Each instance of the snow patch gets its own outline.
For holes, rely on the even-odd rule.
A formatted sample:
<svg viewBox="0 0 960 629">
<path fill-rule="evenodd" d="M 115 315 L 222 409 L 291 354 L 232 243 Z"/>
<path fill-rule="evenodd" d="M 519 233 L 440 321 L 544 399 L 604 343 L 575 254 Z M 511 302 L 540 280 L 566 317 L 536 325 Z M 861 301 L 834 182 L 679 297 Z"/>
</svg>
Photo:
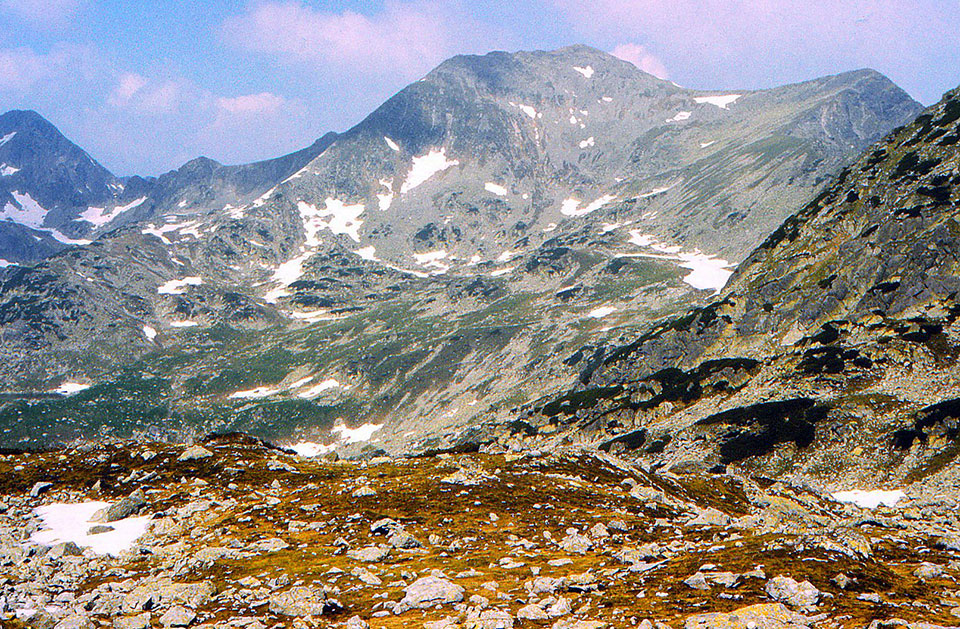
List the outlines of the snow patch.
<svg viewBox="0 0 960 629">
<path fill-rule="evenodd" d="M 699 104 L 704 104 L 702 103 L 710 104 L 722 109 L 728 109 L 730 105 L 737 101 L 743 95 L 739 94 L 732 94 L 730 95 L 721 95 L 713 96 L 697 97 L 693 100 Z"/>
<path fill-rule="evenodd" d="M 900 490 L 851 490 L 832 493 L 832 497 L 839 502 L 851 503 L 865 509 L 874 509 L 881 505 L 889 507 L 894 507 L 901 499 L 905 498 L 905 493 Z"/>
<path fill-rule="evenodd" d="M 700 148 L 706 148 L 714 144 L 715 144 L 716 141 L 710 141 L 706 142 L 702 142 L 699 144 Z"/>
<path fill-rule="evenodd" d="M 198 239 L 202 237 L 199 228 L 199 223 L 195 220 L 191 220 L 180 223 L 178 222 L 167 223 L 159 226 L 152 224 L 141 230 L 141 234 L 157 236 L 164 244 L 170 245 L 172 242 L 165 234 L 179 232 L 180 236 L 191 235 Z M 166 219 L 177 218 L 169 215 Z"/>
<path fill-rule="evenodd" d="M 377 196 L 379 208 L 382 212 L 388 210 L 392 204 L 394 198 L 394 194 L 392 189 L 393 183 L 393 178 L 389 179 L 383 179 L 379 180 L 380 185 L 384 186 L 388 192 L 375 195 Z"/>
<path fill-rule="evenodd" d="M 390 138 L 384 135 L 384 140 L 390 149 L 396 152 L 400 152 L 400 148 L 398 144 Z"/>
<path fill-rule="evenodd" d="M 445 152 L 445 147 L 438 150 L 433 149 L 425 155 L 413 158 L 411 168 L 407 175 L 407 177 L 401 187 L 401 194 L 404 194 L 414 189 L 422 184 L 438 173 L 459 164 L 459 160 L 452 160 L 448 159 Z"/>
<path fill-rule="evenodd" d="M 72 542 L 79 546 L 88 547 L 96 553 L 116 556 L 132 547 L 139 538 L 146 533 L 151 517 L 147 516 L 127 518 L 108 523 L 114 530 L 92 535 L 87 532 L 91 527 L 101 523 L 91 521 L 97 512 L 110 506 L 108 502 L 93 501 L 75 504 L 57 503 L 36 508 L 33 512 L 40 517 L 46 529 L 34 532 L 30 538 L 33 543 L 49 546 L 67 542 Z"/>
<path fill-rule="evenodd" d="M 426 268 L 434 268 L 433 274 L 442 274 L 449 270 L 450 266 L 440 261 L 448 257 L 447 250 L 438 250 L 436 251 L 421 253 L 414 253 L 412 254 L 417 264 Z"/>
<path fill-rule="evenodd" d="M 2 137 L 0 137 L 0 147 L 1 147 L 11 140 L 16 134 L 18 132 L 14 131 L 7 134 Z"/>
<path fill-rule="evenodd" d="M 582 208 L 579 208 L 581 201 L 573 198 L 569 198 L 562 202 L 561 207 L 561 214 L 568 216 L 581 216 L 589 214 L 597 210 L 616 199 L 615 195 L 605 195 Z"/>
<path fill-rule="evenodd" d="M 297 394 L 298 398 L 308 399 L 312 399 L 329 390 L 340 388 L 341 384 L 335 379 L 331 378 L 323 381 L 302 391 Z"/>
<path fill-rule="evenodd" d="M 0 268 L 5 268 L 9 266 L 18 266 L 16 263 L 8 261 L 4 259 L 0 259 Z"/>
<path fill-rule="evenodd" d="M 374 433 L 382 429 L 383 424 L 378 424 L 366 423 L 356 428 L 351 429 L 341 422 L 333 427 L 332 432 L 340 434 L 341 441 L 349 444 L 366 442 L 370 440 Z"/>
<path fill-rule="evenodd" d="M 310 458 L 329 453 L 336 449 L 337 444 L 329 444 L 329 445 L 306 441 L 303 441 L 289 446 L 297 455 Z"/>
<path fill-rule="evenodd" d="M 595 71 L 592 67 L 588 65 L 588 66 L 584 67 L 580 67 L 576 66 L 573 67 L 574 70 L 582 75 L 587 79 L 589 79 L 593 76 Z"/>
<path fill-rule="evenodd" d="M 662 187 L 654 187 L 651 191 L 638 195 L 638 198 L 648 198 L 662 194 L 670 190 L 678 184 L 675 183 L 668 186 Z"/>
<path fill-rule="evenodd" d="M 0 176 L 10 176 L 20 171 L 20 169 L 6 164 L 0 164 Z"/>
<path fill-rule="evenodd" d="M 679 267 L 691 270 L 689 274 L 683 278 L 684 282 L 698 289 L 705 290 L 711 289 L 718 292 L 723 288 L 733 272 L 728 261 L 701 253 L 698 249 L 692 252 L 684 252 L 681 247 L 660 242 L 652 235 L 644 234 L 639 230 L 631 230 L 628 242 L 637 246 L 651 248 L 659 254 L 640 254 L 640 257 L 668 260 L 677 262 Z"/>
<path fill-rule="evenodd" d="M 90 388 L 90 384 L 77 383 L 73 382 L 65 382 L 50 392 L 68 396 L 69 396 Z"/>
<path fill-rule="evenodd" d="M 195 327 L 199 325 L 196 321 L 188 320 L 182 321 L 173 321 L 169 322 L 169 325 L 174 328 L 184 328 Z"/>
<path fill-rule="evenodd" d="M 306 234 L 306 246 L 313 247 L 320 245 L 320 240 L 317 235 L 319 229 L 326 228 L 335 234 L 347 235 L 356 242 L 360 242 L 359 231 L 364 222 L 360 218 L 365 209 L 363 203 L 348 205 L 342 201 L 327 197 L 324 210 L 319 210 L 314 206 L 302 201 L 298 202 L 298 208 L 302 217 Z M 324 217 L 329 217 L 329 221 L 322 221 Z"/>
<path fill-rule="evenodd" d="M 584 140 L 579 142 L 579 147 L 582 149 L 595 146 L 595 138 L 592 136 Z"/>
<path fill-rule="evenodd" d="M 517 268 L 512 266 L 508 267 L 494 271 L 490 273 L 490 277 L 499 277 L 510 273 Z"/>
<path fill-rule="evenodd" d="M 202 284 L 202 278 L 198 276 L 192 276 L 177 280 L 171 280 L 166 282 L 157 289 L 157 294 L 178 295 L 185 294 L 187 286 L 198 286 Z"/>
<path fill-rule="evenodd" d="M 693 112 L 685 111 L 679 111 L 673 118 L 665 120 L 668 122 L 678 122 L 688 120 L 691 116 Z"/>
<path fill-rule="evenodd" d="M 536 109 L 531 106 L 513 102 L 508 103 L 512 106 L 516 107 L 532 119 L 536 119 L 538 117 L 538 113 Z"/>
<path fill-rule="evenodd" d="M 592 310 L 587 313 L 588 317 L 596 319 L 601 319 L 617 311 L 617 308 L 610 306 L 606 306 L 602 307 L 599 307 Z"/>
<path fill-rule="evenodd" d="M 280 393 L 281 389 L 272 387 L 262 386 L 251 389 L 238 391 L 231 393 L 228 397 L 232 399 L 259 399 Z"/>
<path fill-rule="evenodd" d="M 40 228 L 48 211 L 44 208 L 27 193 L 21 193 L 17 191 L 10 192 L 19 206 L 19 208 L 10 203 L 6 204 L 0 214 L 0 219 L 4 219 L 11 220 L 25 226 L 35 228 Z"/>
<path fill-rule="evenodd" d="M 484 185 L 485 190 L 499 196 L 506 196 L 508 193 L 507 188 L 503 186 L 492 182 L 488 182 Z"/>
<path fill-rule="evenodd" d="M 363 259 L 376 262 L 378 259 L 375 254 L 376 250 L 374 246 L 368 246 L 355 251 L 353 252 Z"/>
<path fill-rule="evenodd" d="M 152 341 L 156 338 L 157 334 L 156 329 L 148 325 L 144 325 L 142 329 L 144 335 L 147 339 Z"/>
<path fill-rule="evenodd" d="M 80 214 L 80 218 L 92 224 L 97 227 L 107 224 L 116 218 L 121 214 L 142 204 L 148 199 L 144 196 L 133 201 L 125 205 L 117 206 L 107 212 L 105 208 L 95 207 L 88 207 L 84 212 Z"/>
<path fill-rule="evenodd" d="M 601 100 L 604 102 L 608 102 L 608 103 L 613 101 L 613 98 L 608 96 L 603 96 Z"/>
</svg>

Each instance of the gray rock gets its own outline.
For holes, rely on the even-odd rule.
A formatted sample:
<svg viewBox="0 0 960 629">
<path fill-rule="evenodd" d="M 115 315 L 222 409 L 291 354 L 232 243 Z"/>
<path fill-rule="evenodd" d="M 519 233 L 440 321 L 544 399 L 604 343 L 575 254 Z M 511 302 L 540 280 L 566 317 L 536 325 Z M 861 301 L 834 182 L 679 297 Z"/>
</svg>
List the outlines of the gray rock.
<svg viewBox="0 0 960 629">
<path fill-rule="evenodd" d="M 139 615 L 119 618 L 115 619 L 113 623 L 114 629 L 149 629 L 151 625 L 151 615 L 148 611 Z"/>
<path fill-rule="evenodd" d="M 465 629 L 513 629 L 514 621 L 513 617 L 506 611 L 493 609 L 488 609 L 480 612 L 477 618 L 469 618 L 465 624 Z"/>
<path fill-rule="evenodd" d="M 812 624 L 811 620 L 802 615 L 790 610 L 780 603 L 756 604 L 728 613 L 709 613 L 695 615 L 687 618 L 684 624 L 684 629 L 804 629 Z"/>
<path fill-rule="evenodd" d="M 390 546 L 382 545 L 378 546 L 369 546 L 358 549 L 348 551 L 347 556 L 358 561 L 368 562 L 369 563 L 382 561 L 388 557 L 390 552 Z"/>
<path fill-rule="evenodd" d="M 731 517 L 716 509 L 713 508 L 697 509 L 697 515 L 686 522 L 687 526 L 712 526 L 723 527 L 729 525 L 732 521 Z"/>
<path fill-rule="evenodd" d="M 213 452 L 199 445 L 188 446 L 178 457 L 178 461 L 185 462 L 198 460 L 208 458 L 214 456 Z"/>
<path fill-rule="evenodd" d="M 550 618 L 546 611 L 545 611 L 539 606 L 531 604 L 521 608 L 517 613 L 517 619 L 524 620 L 546 620 Z"/>
<path fill-rule="evenodd" d="M 112 522 L 124 519 L 138 513 L 146 504 L 145 496 L 141 489 L 137 489 L 126 497 L 108 507 L 103 514 L 95 517 L 95 521 Z"/>
<path fill-rule="evenodd" d="M 420 578 L 404 589 L 405 595 L 399 606 L 410 608 L 428 608 L 438 604 L 450 604 L 464 601 L 464 588 L 448 580 L 433 576 L 429 576 Z"/>
<path fill-rule="evenodd" d="M 174 606 L 167 610 L 160 618 L 160 623 L 165 627 L 188 627 L 196 618 L 196 613 L 192 610 L 182 606 Z"/>
<path fill-rule="evenodd" d="M 369 629 L 369 624 L 358 616 L 354 616 L 347 620 L 346 629 Z"/>
<path fill-rule="evenodd" d="M 275 614 L 294 617 L 301 616 L 321 616 L 335 613 L 343 609 L 342 605 L 335 599 L 329 598 L 323 590 L 305 586 L 295 586 L 284 592 L 271 595 L 269 599 L 269 611 Z"/>
<path fill-rule="evenodd" d="M 816 605 L 819 600 L 820 592 L 808 581 L 798 582 L 791 578 L 780 575 L 767 582 L 765 589 L 768 595 L 773 599 L 795 607 L 805 608 Z"/>
<path fill-rule="evenodd" d="M 73 614 L 61 620 L 54 626 L 54 629 L 94 629 L 95 625 L 85 614 Z"/>
<path fill-rule="evenodd" d="M 423 544 L 417 540 L 414 536 L 403 530 L 394 532 L 389 538 L 388 541 L 393 547 L 401 549 L 407 549 L 422 548 Z"/>
<path fill-rule="evenodd" d="M 707 581 L 706 577 L 703 572 L 698 572 L 684 580 L 684 583 L 690 588 L 698 590 L 709 590 L 712 588 Z"/>
<path fill-rule="evenodd" d="M 913 572 L 913 575 L 920 579 L 925 580 L 934 579 L 943 576 L 944 570 L 942 566 L 934 563 L 924 562 Z"/>
<path fill-rule="evenodd" d="M 57 544 L 49 549 L 46 554 L 47 558 L 56 559 L 65 556 L 82 556 L 83 552 L 74 542 L 65 542 Z"/>
<path fill-rule="evenodd" d="M 53 486 L 53 484 L 49 482 L 36 482 L 31 489 L 29 493 L 30 496 L 35 498 L 42 494 Z"/>
</svg>

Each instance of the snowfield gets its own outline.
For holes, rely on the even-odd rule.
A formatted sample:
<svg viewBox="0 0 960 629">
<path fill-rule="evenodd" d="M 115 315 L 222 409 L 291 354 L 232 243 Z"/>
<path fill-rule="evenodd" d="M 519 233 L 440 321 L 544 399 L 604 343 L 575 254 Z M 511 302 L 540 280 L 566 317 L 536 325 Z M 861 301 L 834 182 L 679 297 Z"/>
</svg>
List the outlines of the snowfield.
<svg viewBox="0 0 960 629">
<path fill-rule="evenodd" d="M 97 534 L 89 534 L 90 528 L 100 523 L 91 521 L 97 512 L 110 506 L 107 502 L 94 501 L 75 504 L 57 503 L 36 508 L 35 512 L 41 519 L 46 528 L 33 533 L 30 538 L 32 543 L 51 546 L 61 543 L 72 542 L 81 547 L 88 547 L 98 554 L 107 554 L 115 556 L 131 548 L 134 544 L 146 531 L 152 517 L 148 516 L 128 518 L 108 523 L 114 530 Z"/>
</svg>

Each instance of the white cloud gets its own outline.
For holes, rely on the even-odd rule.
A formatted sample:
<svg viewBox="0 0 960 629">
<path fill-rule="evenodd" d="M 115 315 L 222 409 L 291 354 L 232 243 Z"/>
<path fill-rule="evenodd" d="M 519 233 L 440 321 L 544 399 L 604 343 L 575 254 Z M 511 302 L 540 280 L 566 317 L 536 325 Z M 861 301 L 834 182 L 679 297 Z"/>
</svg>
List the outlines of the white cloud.
<svg viewBox="0 0 960 629">
<path fill-rule="evenodd" d="M 669 74 L 663 62 L 657 57 L 649 52 L 644 46 L 634 43 L 620 44 L 610 53 L 623 60 L 630 62 L 638 68 L 661 79 L 667 79 Z"/>
<path fill-rule="evenodd" d="M 0 0 L 0 8 L 5 12 L 10 13 L 36 26 L 47 28 L 61 27 L 71 19 L 85 0 Z"/>
<path fill-rule="evenodd" d="M 250 114 L 270 114 L 275 113 L 281 109 L 284 105 L 285 101 L 282 97 L 266 92 L 244 95 L 230 98 L 222 97 L 217 100 L 217 106 L 221 109 L 231 114 L 243 115 Z"/>
<path fill-rule="evenodd" d="M 224 39 L 237 47 L 298 62 L 349 69 L 358 74 L 395 73 L 407 79 L 419 76 L 463 46 L 464 41 L 473 39 L 470 24 L 443 13 L 442 3 L 388 1 L 380 11 L 369 15 L 348 10 L 333 12 L 316 9 L 297 0 L 272 0 L 254 4 L 244 13 L 226 20 L 221 29 Z"/>
<path fill-rule="evenodd" d="M 88 47 L 69 44 L 57 44 L 44 54 L 27 47 L 0 49 L 0 92 L 9 92 L 24 93 L 36 87 L 55 90 L 63 89 L 64 85 L 88 78 L 95 70 L 95 53 Z"/>
</svg>

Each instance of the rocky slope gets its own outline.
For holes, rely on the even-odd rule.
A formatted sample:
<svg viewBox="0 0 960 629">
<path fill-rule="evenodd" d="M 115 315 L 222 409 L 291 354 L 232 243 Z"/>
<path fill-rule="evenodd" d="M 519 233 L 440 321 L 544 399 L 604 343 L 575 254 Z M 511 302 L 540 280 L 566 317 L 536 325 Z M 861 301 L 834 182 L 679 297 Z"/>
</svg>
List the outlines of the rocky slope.
<svg viewBox="0 0 960 629">
<path fill-rule="evenodd" d="M 325 149 L 336 136 L 328 134 L 306 149 L 273 160 L 238 166 L 223 166 L 212 160 L 200 158 L 158 178 L 118 178 L 65 137 L 48 121 L 34 111 L 10 111 L 0 117 L 0 267 L 37 261 L 73 246 L 89 244 L 91 240 L 120 226 L 170 211 L 222 209 L 227 205 L 250 201 L 295 172 Z"/>
<path fill-rule="evenodd" d="M 960 162 L 960 92 L 955 90 L 909 125 L 893 133 L 862 156 L 798 214 L 788 219 L 739 267 L 722 295 L 714 303 L 667 322 L 582 364 L 581 386 L 563 398 L 545 399 L 528 410 L 526 429 L 532 435 L 546 428 L 614 450 L 630 450 L 641 459 L 682 468 L 734 464 L 775 476 L 794 471 L 824 478 L 871 478 L 884 483 L 918 479 L 938 472 L 957 458 L 960 385 L 957 368 L 960 265 L 957 215 Z"/>
<path fill-rule="evenodd" d="M 248 438 L 221 435 L 194 446 L 118 442 L 45 453 L 0 454 L 0 624 L 13 628 L 288 627 L 511 629 L 515 627 L 594 629 L 621 627 L 708 629 L 896 628 L 927 629 L 956 625 L 960 614 L 960 550 L 956 473 L 909 487 L 885 506 L 860 509 L 808 484 L 737 474 L 680 474 L 650 472 L 609 455 L 576 449 L 501 455 L 466 454 L 334 463 L 297 457 Z"/>
<path fill-rule="evenodd" d="M 307 437 L 329 448 L 344 417 L 349 429 L 375 425 L 401 449 L 425 432 L 470 426 L 479 414 L 509 418 L 519 403 L 571 386 L 583 360 L 665 316 L 685 310 L 722 285 L 737 262 L 856 152 L 919 111 L 908 96 L 875 72 L 861 71 L 765 91 L 706 92 L 683 89 L 592 48 L 574 47 L 557 51 L 454 58 L 405 89 L 348 132 L 313 145 L 314 158 L 256 199 L 246 175 L 200 160 L 157 182 L 158 205 L 131 212 L 88 247 L 79 247 L 35 266 L 10 270 L 0 282 L 0 371 L 16 399 L 0 407 L 0 424 L 7 444 L 88 436 L 102 431 L 243 429 L 272 438 Z M 93 386 L 66 400 L 34 400 L 56 389 L 71 392 Z M 294 160 L 272 170 L 288 172 Z"/>
</svg>

